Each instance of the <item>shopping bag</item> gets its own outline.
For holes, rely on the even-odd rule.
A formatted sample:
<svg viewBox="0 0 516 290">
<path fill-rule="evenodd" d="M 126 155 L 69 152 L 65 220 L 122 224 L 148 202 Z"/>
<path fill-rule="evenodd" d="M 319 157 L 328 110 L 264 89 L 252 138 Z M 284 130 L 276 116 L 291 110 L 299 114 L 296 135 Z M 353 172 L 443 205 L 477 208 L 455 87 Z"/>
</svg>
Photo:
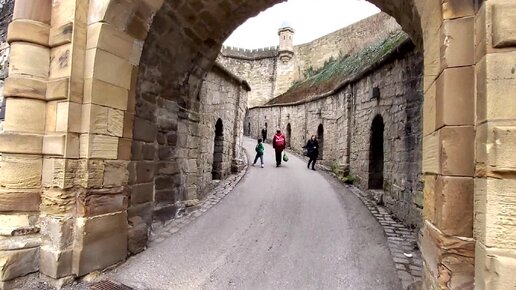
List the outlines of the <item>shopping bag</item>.
<svg viewBox="0 0 516 290">
<path fill-rule="evenodd" d="M 287 155 L 285 152 L 283 155 L 283 160 L 284 162 L 288 162 L 288 160 L 289 160 Z"/>
</svg>

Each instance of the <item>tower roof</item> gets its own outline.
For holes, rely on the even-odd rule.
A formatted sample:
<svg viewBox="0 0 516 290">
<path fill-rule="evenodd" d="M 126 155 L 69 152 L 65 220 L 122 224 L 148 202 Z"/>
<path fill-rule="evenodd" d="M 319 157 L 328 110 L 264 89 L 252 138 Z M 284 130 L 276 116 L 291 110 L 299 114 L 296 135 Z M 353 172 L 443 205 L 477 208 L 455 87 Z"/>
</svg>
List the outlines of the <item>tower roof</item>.
<svg viewBox="0 0 516 290">
<path fill-rule="evenodd" d="M 285 21 L 281 24 L 280 29 L 283 29 L 288 28 L 292 29 L 292 25 L 287 21 Z"/>
<path fill-rule="evenodd" d="M 294 33 L 294 30 L 291 25 L 288 21 L 284 21 L 278 30 L 278 34 L 281 34 L 282 32 L 291 31 L 289 32 Z"/>
<path fill-rule="evenodd" d="M 291 22 L 285 21 L 284 20 L 282 24 L 281 22 L 280 30 L 289 28 L 290 29 L 295 30 L 291 27 L 293 26 L 289 23 Z"/>
</svg>

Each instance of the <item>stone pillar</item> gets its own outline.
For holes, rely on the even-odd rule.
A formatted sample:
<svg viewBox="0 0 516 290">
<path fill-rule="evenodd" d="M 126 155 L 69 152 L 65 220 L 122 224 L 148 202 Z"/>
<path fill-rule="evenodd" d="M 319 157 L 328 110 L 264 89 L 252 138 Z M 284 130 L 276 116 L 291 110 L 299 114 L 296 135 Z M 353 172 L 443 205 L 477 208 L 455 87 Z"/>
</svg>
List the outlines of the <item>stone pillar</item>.
<svg viewBox="0 0 516 290">
<path fill-rule="evenodd" d="M 516 289 L 516 118 L 516 2 L 509 0 L 490 0 L 483 2 L 476 13 L 475 34 L 476 87 L 477 113 L 475 199 L 475 214 L 474 233 L 476 240 L 475 288 L 481 290 Z"/>
<path fill-rule="evenodd" d="M 134 116 L 134 95 L 135 77 L 144 40 L 147 35 L 147 23 L 157 8 L 144 1 L 104 1 L 90 0 L 85 23 L 87 40 L 85 44 L 84 73 L 84 86 L 82 104 L 82 116 L 80 124 L 80 167 L 86 174 L 80 176 L 81 190 L 77 195 L 77 216 L 75 224 L 72 271 L 74 275 L 80 276 L 109 266 L 125 259 L 128 251 L 128 191 L 130 151 Z M 141 218 L 133 228 L 141 233 Z M 79 6 L 85 1 L 77 1 L 75 5 Z"/>
<path fill-rule="evenodd" d="M 424 225 L 420 235 L 420 242 L 423 255 L 425 276 L 424 289 L 472 289 L 474 281 L 474 255 L 473 220 L 475 116 L 475 73 L 474 42 L 473 38 L 475 21 L 473 1 L 451 1 L 446 1 L 439 7 L 435 1 L 427 1 L 421 21 L 424 35 L 425 59 L 425 88 L 423 137 L 423 169 L 425 184 Z"/>
<path fill-rule="evenodd" d="M 51 50 L 49 46 L 50 16 L 51 0 L 20 0 L 15 3 L 12 23 L 9 25 L 8 40 L 11 46 L 9 77 L 5 82 L 4 93 L 6 100 L 5 130 L 0 136 L 0 216 L 0 288 L 7 287 L 9 280 L 37 271 L 39 267 L 40 236 L 38 223 L 41 191 L 41 176 L 45 143 L 44 138 L 46 119 L 46 83 L 49 77 L 49 66 Z"/>
<path fill-rule="evenodd" d="M 71 276 L 80 276 L 111 265 L 126 258 L 128 233 L 127 208 L 128 200 L 127 189 L 133 120 L 135 77 L 144 40 L 149 28 L 148 23 L 164 1 L 125 1 L 123 6 L 118 1 L 45 0 L 17 0 L 13 20 L 9 27 L 8 40 L 11 44 L 10 76 L 5 82 L 5 93 L 7 104 L 5 131 L 0 137 L 0 264 L 0 283 L 36 271 L 55 279 Z"/>
</svg>

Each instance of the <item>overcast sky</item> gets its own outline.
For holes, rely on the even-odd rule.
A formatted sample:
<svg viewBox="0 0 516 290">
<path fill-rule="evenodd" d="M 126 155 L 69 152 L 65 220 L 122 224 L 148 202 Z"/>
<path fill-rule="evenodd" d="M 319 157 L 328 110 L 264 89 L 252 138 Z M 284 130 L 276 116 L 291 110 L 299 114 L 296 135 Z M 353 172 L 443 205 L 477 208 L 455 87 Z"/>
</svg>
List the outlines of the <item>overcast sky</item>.
<svg viewBox="0 0 516 290">
<path fill-rule="evenodd" d="M 278 4 L 261 13 L 257 16 L 249 19 L 243 24 L 226 40 L 225 45 L 251 49 L 278 45 L 278 37 L 277 32 L 282 23 L 286 21 L 295 29 L 294 44 L 300 44 L 308 42 L 379 12 L 380 10 L 365 0 L 290 0 L 287 2 Z"/>
</svg>

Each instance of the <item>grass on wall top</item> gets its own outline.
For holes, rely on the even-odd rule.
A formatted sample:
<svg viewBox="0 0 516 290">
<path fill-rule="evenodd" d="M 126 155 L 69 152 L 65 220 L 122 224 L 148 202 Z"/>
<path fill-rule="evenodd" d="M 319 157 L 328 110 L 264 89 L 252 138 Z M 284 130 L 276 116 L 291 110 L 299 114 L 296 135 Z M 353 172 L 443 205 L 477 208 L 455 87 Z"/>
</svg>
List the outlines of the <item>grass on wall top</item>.
<svg viewBox="0 0 516 290">
<path fill-rule="evenodd" d="M 365 71 L 372 66 L 380 62 L 397 49 L 402 44 L 409 39 L 405 32 L 399 31 L 391 35 L 387 38 L 372 45 L 352 55 L 344 55 L 337 58 L 331 58 L 319 69 L 315 70 L 311 67 L 304 72 L 304 79 L 299 81 L 294 82 L 287 92 L 269 101 L 266 105 L 293 103 L 304 100 L 311 97 L 327 93 L 335 89 L 345 82 Z"/>
</svg>

